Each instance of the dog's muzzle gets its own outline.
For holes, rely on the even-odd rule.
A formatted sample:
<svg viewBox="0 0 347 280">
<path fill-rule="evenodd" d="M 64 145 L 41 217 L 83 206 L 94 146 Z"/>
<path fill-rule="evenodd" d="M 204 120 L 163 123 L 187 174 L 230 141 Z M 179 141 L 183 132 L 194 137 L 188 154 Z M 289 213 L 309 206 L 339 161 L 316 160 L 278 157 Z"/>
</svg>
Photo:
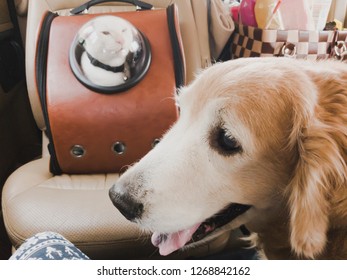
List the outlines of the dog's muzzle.
<svg viewBox="0 0 347 280">
<path fill-rule="evenodd" d="M 116 190 L 116 185 L 114 185 L 109 191 L 109 195 L 111 200 L 113 204 L 121 213 L 127 219 L 131 221 L 141 218 L 144 208 L 143 204 L 136 201 L 130 196 L 127 194 L 119 194 Z"/>
</svg>

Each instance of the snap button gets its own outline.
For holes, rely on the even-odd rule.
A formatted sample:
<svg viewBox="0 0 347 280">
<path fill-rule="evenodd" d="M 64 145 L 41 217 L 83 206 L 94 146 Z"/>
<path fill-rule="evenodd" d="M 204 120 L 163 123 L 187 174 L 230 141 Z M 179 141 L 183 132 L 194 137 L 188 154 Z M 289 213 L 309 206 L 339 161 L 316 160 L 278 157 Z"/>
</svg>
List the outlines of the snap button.
<svg viewBox="0 0 347 280">
<path fill-rule="evenodd" d="M 161 140 L 157 138 L 153 140 L 152 144 L 152 148 L 154 148 L 160 141 Z"/>
<path fill-rule="evenodd" d="M 86 153 L 86 151 L 84 147 L 80 145 L 75 145 L 71 148 L 70 152 L 72 156 L 76 158 L 80 158 L 84 156 Z"/>
<path fill-rule="evenodd" d="M 112 150 L 115 154 L 119 155 L 124 154 L 126 150 L 126 145 L 122 142 L 119 141 L 115 142 L 112 146 Z"/>
<path fill-rule="evenodd" d="M 286 57 L 294 57 L 296 54 L 296 46 L 292 43 L 285 43 L 282 48 L 281 50 L 281 54 Z"/>
<path fill-rule="evenodd" d="M 337 41 L 335 44 L 334 48 L 335 56 L 337 59 L 342 60 L 345 55 L 346 57 L 347 53 L 347 46 L 346 42 L 342 41 Z"/>
</svg>

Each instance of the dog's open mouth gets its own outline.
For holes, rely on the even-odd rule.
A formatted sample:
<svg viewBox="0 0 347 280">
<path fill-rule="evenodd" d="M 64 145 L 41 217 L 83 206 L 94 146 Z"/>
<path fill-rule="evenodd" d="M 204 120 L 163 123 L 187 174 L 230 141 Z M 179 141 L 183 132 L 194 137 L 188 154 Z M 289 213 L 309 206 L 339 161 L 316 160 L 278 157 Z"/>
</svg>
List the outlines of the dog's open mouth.
<svg viewBox="0 0 347 280">
<path fill-rule="evenodd" d="M 221 211 L 209 218 L 203 222 L 195 225 L 189 229 L 183 230 L 173 233 L 166 234 L 154 232 L 151 239 L 153 245 L 159 248 L 159 253 L 164 256 L 165 256 L 181 248 L 187 244 L 190 243 L 196 242 L 201 240 L 210 234 L 215 230 L 227 224 L 240 215 L 246 212 L 251 206 L 241 204 L 233 203 Z"/>
</svg>

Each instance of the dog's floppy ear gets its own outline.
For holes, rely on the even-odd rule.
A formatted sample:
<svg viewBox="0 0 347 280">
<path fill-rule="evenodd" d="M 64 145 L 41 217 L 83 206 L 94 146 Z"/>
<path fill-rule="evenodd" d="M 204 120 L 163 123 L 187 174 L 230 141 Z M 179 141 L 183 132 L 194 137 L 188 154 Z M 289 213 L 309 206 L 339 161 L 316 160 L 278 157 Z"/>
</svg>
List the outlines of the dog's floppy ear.
<svg viewBox="0 0 347 280">
<path fill-rule="evenodd" d="M 345 164 L 343 145 L 346 145 L 346 128 L 338 113 L 342 105 L 337 103 L 333 104 L 330 99 L 325 102 L 328 104 L 321 104 L 325 101 L 316 101 L 311 110 L 305 117 L 294 117 L 296 123 L 293 131 L 291 137 L 292 144 L 296 143 L 298 154 L 298 162 L 292 178 L 287 190 L 289 197 L 291 246 L 293 250 L 299 257 L 306 258 L 315 258 L 323 251 L 327 241 L 327 231 L 329 226 L 329 222 L 328 218 L 330 207 L 329 197 L 334 189 L 338 188 L 346 179 L 346 162 Z"/>
</svg>

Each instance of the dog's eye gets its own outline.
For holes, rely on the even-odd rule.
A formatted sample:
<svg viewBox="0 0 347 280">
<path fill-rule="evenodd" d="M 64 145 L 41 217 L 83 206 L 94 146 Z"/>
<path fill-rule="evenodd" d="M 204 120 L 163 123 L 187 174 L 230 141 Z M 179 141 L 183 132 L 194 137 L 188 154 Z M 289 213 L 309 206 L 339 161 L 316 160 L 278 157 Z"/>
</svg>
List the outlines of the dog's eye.
<svg viewBox="0 0 347 280">
<path fill-rule="evenodd" d="M 233 137 L 227 134 L 226 130 L 224 129 L 219 129 L 217 136 L 217 141 L 218 150 L 224 154 L 231 155 L 242 151 L 242 148 L 239 142 Z"/>
<path fill-rule="evenodd" d="M 101 32 L 105 35 L 110 35 L 110 32 L 106 31 Z"/>
<path fill-rule="evenodd" d="M 122 33 L 125 33 L 127 30 L 127 28 L 123 28 L 125 29 L 122 29 Z"/>
</svg>

